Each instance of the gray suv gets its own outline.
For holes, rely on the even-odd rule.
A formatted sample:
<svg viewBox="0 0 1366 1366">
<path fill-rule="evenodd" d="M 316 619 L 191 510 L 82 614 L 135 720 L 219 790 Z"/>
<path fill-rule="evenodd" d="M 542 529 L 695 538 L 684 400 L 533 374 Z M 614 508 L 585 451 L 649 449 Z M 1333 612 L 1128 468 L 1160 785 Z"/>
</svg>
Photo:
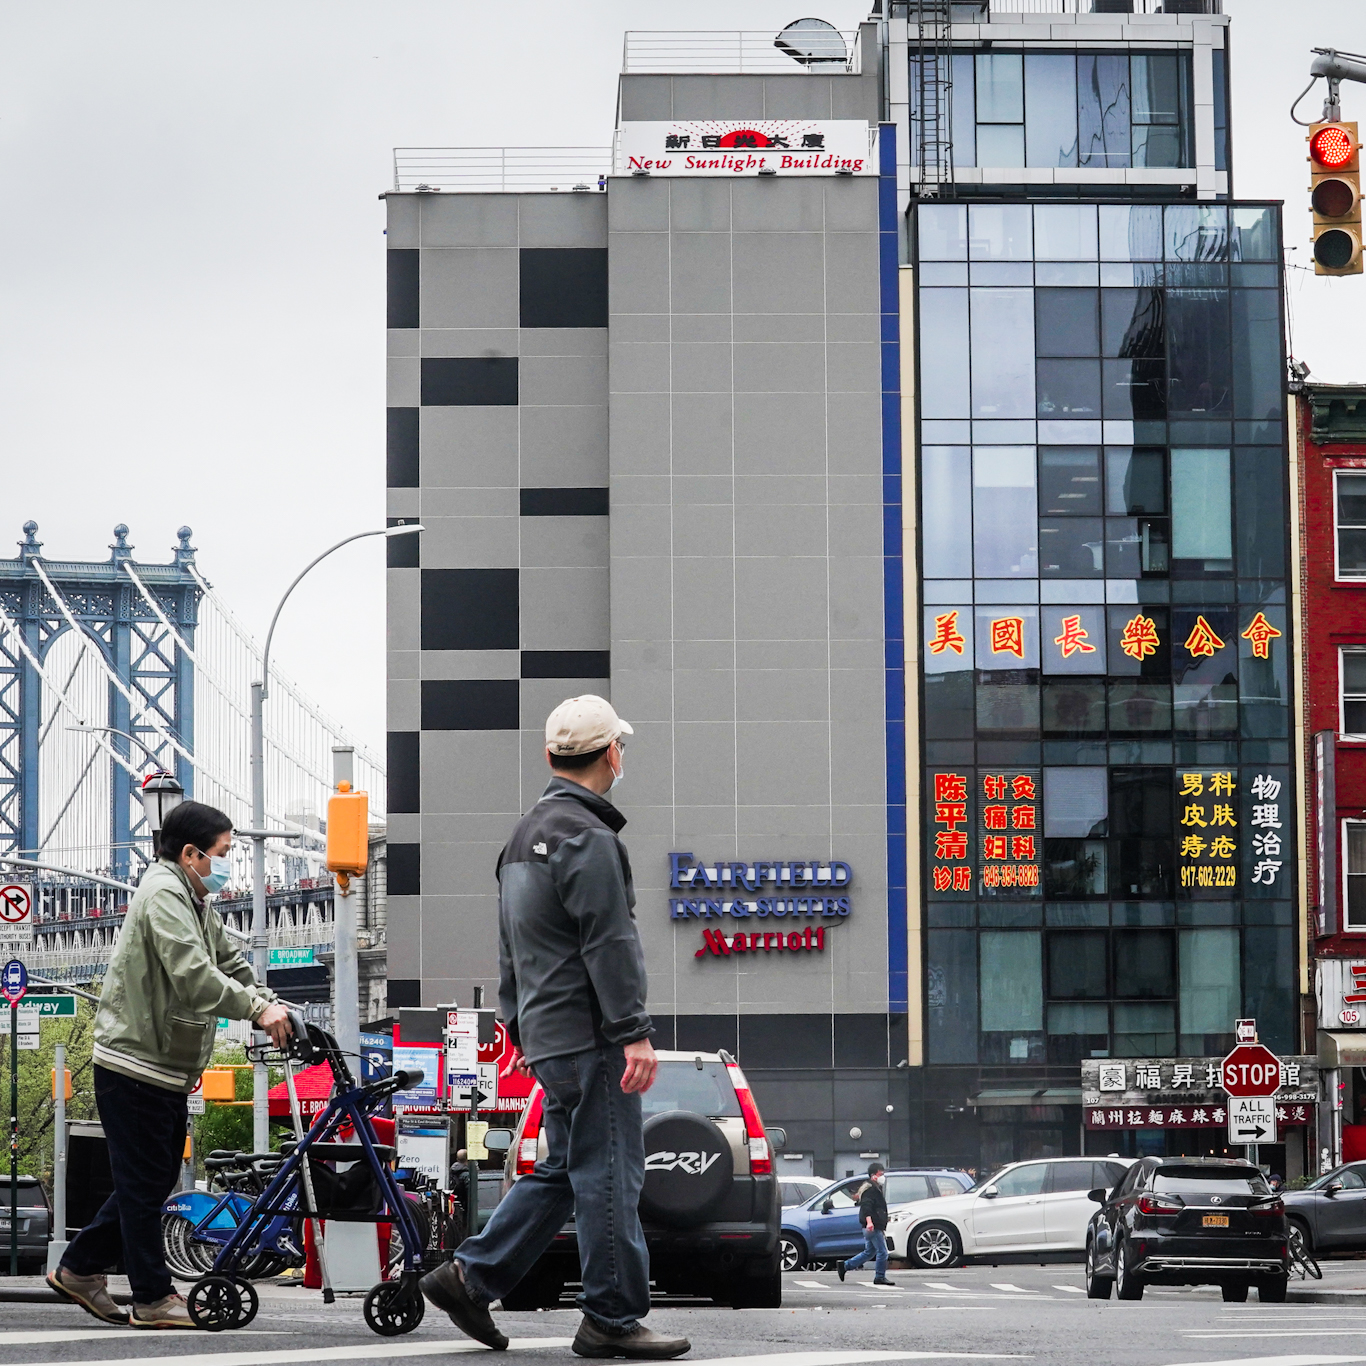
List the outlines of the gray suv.
<svg viewBox="0 0 1366 1366">
<path fill-rule="evenodd" d="M 36 1177 L 19 1175 L 18 1182 L 19 1269 L 22 1275 L 45 1271 L 47 1258 L 47 1247 L 51 1237 L 51 1210 L 45 1190 Z M 8 1266 L 11 1226 L 10 1187 L 8 1175 L 0 1176 L 0 1263 Z"/>
<path fill-rule="evenodd" d="M 646 1171 L 639 1209 L 650 1255 L 652 1283 L 660 1293 L 706 1296 L 738 1308 L 781 1306 L 779 1181 L 774 1172 L 774 1149 L 786 1143 L 782 1130 L 766 1132 L 745 1076 L 730 1054 L 660 1051 L 657 1079 L 643 1097 Z M 510 1310 L 552 1307 L 581 1273 L 572 1218 L 534 1269 L 502 1302 Z M 512 1139 L 505 1165 L 504 1191 L 549 1154 L 541 1120 L 541 1091 L 535 1087 Z"/>
</svg>

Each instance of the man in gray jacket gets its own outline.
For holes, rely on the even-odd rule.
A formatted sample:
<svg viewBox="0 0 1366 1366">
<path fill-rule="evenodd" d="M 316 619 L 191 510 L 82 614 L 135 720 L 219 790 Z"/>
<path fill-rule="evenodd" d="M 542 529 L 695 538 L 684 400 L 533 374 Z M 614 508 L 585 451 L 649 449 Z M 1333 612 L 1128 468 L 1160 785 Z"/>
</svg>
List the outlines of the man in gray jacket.
<svg viewBox="0 0 1366 1366">
<path fill-rule="evenodd" d="M 604 699 L 588 695 L 563 702 L 546 721 L 547 758 L 554 776 L 536 806 L 521 819 L 499 858 L 500 1004 L 521 1071 L 532 1073 L 541 1085 L 548 1157 L 515 1183 L 479 1235 L 462 1242 L 453 1260 L 423 1278 L 422 1290 L 464 1333 L 500 1351 L 508 1345 L 487 1309 L 529 1273 L 572 1212 L 582 1270 L 582 1321 L 572 1347 L 581 1356 L 665 1359 L 689 1351 L 688 1339 L 658 1336 L 638 1321 L 649 1311 L 649 1259 L 637 1208 L 645 1171 L 641 1095 L 654 1082 L 656 1068 L 642 947 L 632 910 L 635 901 L 629 858 L 617 834 L 627 822 L 605 795 L 622 779 L 624 738 L 633 732 Z"/>
</svg>

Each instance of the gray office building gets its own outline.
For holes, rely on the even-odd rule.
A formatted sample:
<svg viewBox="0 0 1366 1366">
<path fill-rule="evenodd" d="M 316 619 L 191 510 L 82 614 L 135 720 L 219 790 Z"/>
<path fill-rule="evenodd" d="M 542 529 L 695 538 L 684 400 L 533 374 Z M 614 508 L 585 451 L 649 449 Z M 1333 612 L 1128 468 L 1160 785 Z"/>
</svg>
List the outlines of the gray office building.
<svg viewBox="0 0 1366 1366">
<path fill-rule="evenodd" d="M 730 1050 L 750 1075 L 768 1121 L 788 1128 L 787 1169 L 841 1175 L 870 1160 L 969 1162 L 1082 1150 L 1082 1059 L 1215 1052 L 1225 1005 L 1292 1029 L 1294 847 L 1272 892 L 1240 860 L 1236 885 L 1176 848 L 1174 792 L 1194 781 L 1294 785 L 1288 764 L 1278 212 L 1229 200 L 1225 32 L 1217 1 L 1095 3 L 1098 13 L 1014 13 L 929 1 L 892 5 L 847 35 L 806 22 L 779 35 L 628 35 L 611 148 L 399 153 L 388 204 L 388 515 L 428 529 L 389 545 L 389 1006 L 461 1003 L 496 980 L 496 854 L 546 784 L 543 719 L 563 697 L 599 692 L 635 727 L 621 798 L 659 1048 Z M 1159 639 L 1131 668 L 1123 632 L 1140 615 Z M 1254 613 L 1279 632 L 1265 657 L 1241 635 Z M 1212 498 L 1216 524 L 1196 527 L 1172 503 Z"/>
</svg>

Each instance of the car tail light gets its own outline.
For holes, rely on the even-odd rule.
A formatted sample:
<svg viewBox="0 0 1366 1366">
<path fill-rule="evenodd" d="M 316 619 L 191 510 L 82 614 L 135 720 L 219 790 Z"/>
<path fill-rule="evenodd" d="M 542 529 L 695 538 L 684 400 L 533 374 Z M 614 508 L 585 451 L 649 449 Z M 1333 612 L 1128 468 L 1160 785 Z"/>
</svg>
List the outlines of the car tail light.
<svg viewBox="0 0 1366 1366">
<path fill-rule="evenodd" d="M 1283 1199 L 1277 1198 L 1267 1203 L 1251 1207 L 1249 1212 L 1255 1215 L 1264 1216 L 1279 1216 L 1284 1214 L 1285 1208 Z"/>
<path fill-rule="evenodd" d="M 771 1148 L 763 1127 L 759 1112 L 744 1074 L 738 1064 L 726 1063 L 727 1070 L 735 1091 L 746 1128 L 750 1169 L 751 1175 L 772 1174 Z"/>
<path fill-rule="evenodd" d="M 538 1084 L 533 1090 L 528 1102 L 516 1156 L 515 1175 L 519 1176 L 533 1173 L 537 1158 L 543 1106 L 543 1092 Z"/>
<path fill-rule="evenodd" d="M 1182 1201 L 1158 1195 L 1145 1194 L 1138 1200 L 1138 1211 L 1145 1215 L 1169 1215 L 1177 1213 L 1183 1208 Z"/>
</svg>

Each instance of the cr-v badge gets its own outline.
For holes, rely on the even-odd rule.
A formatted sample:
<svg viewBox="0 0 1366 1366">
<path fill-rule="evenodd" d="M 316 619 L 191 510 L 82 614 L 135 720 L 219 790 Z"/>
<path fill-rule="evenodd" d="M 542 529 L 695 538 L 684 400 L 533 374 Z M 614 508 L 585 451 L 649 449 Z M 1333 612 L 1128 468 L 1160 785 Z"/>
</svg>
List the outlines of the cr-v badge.
<svg viewBox="0 0 1366 1366">
<path fill-rule="evenodd" d="M 720 1152 L 704 1153 L 695 1151 L 687 1152 L 660 1151 L 646 1156 L 645 1171 L 667 1171 L 680 1170 L 686 1174 L 699 1175 L 704 1174 L 720 1157 Z"/>
</svg>

